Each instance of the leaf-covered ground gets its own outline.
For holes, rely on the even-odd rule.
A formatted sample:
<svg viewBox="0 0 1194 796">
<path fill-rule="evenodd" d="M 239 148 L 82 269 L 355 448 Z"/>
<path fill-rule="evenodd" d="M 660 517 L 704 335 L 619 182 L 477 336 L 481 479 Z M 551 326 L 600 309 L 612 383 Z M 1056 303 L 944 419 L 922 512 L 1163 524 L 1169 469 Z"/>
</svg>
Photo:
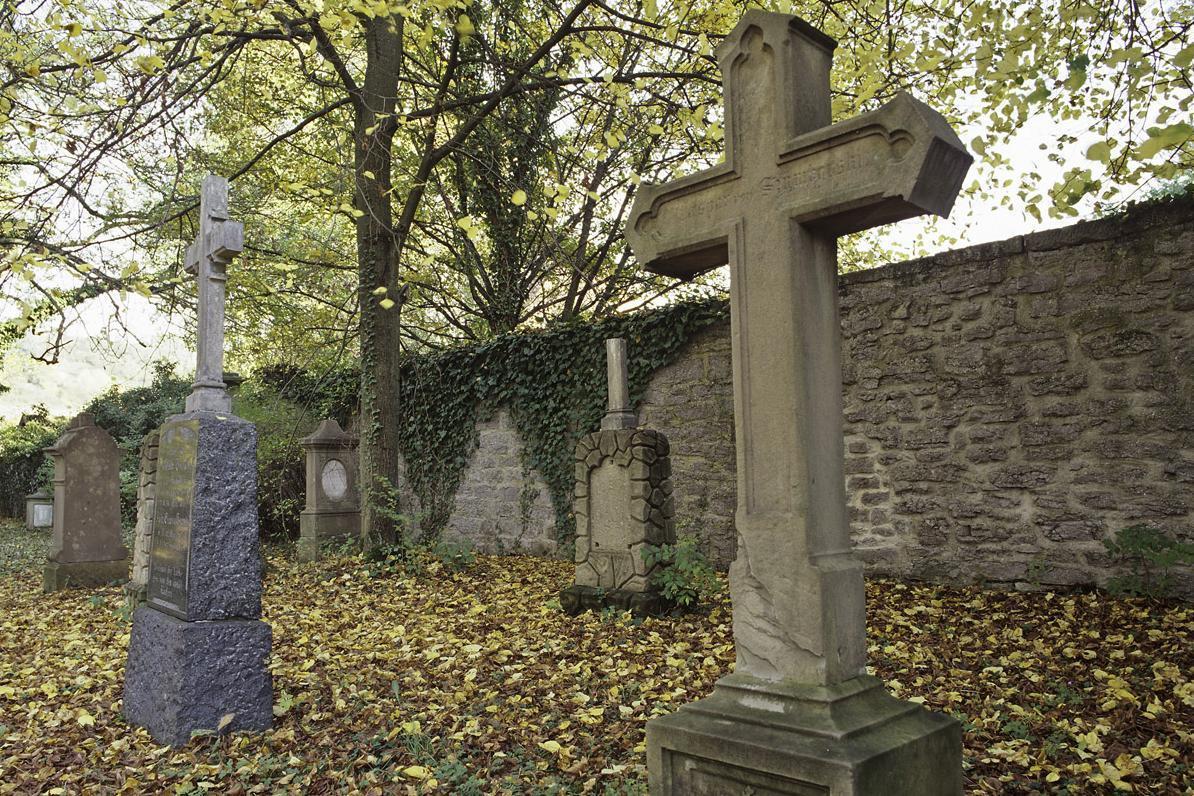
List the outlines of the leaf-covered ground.
<svg viewBox="0 0 1194 796">
<path fill-rule="evenodd" d="M 571 577 L 567 563 L 519 557 L 482 557 L 465 573 L 428 572 L 419 577 L 367 577 L 367 565 L 352 557 L 307 565 L 270 553 L 264 615 L 274 628 L 275 729 L 262 735 L 196 739 L 179 751 L 160 746 L 119 716 L 127 631 L 117 587 L 42 595 L 36 564 L 0 579 L 0 793 L 644 793 L 643 730 L 646 719 L 706 694 L 733 660 L 726 601 L 704 616 L 636 622 L 620 615 L 565 617 L 556 608 L 554 595 Z M 965 724 L 965 774 L 970 793 L 1188 793 L 1194 784 L 1194 609 L 1111 599 L 1101 594 L 1010 594 L 872 580 L 868 585 L 871 663 L 897 694 L 954 714 Z"/>
</svg>

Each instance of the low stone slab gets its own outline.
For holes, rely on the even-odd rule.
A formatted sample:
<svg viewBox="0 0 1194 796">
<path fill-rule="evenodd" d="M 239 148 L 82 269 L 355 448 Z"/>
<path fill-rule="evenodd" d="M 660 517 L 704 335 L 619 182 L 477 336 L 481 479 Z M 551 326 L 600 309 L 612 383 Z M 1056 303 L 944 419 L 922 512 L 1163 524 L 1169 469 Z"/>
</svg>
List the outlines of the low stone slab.
<svg viewBox="0 0 1194 796">
<path fill-rule="evenodd" d="M 131 635 L 122 713 L 129 722 L 146 727 L 157 742 L 172 745 L 184 745 L 195 731 L 204 730 L 215 732 L 264 731 L 272 725 L 272 677 L 267 669 L 273 639 L 270 625 L 258 620 L 227 620 L 212 622 L 186 622 L 145 606 L 136 611 Z M 229 715 L 233 718 L 220 730 L 221 719 Z"/>
<path fill-rule="evenodd" d="M 43 589 L 46 593 L 76 586 L 101 586 L 117 581 L 123 581 L 128 577 L 130 560 L 128 557 L 119 560 L 109 561 L 68 562 L 48 561 L 43 571 Z"/>
<path fill-rule="evenodd" d="M 622 611 L 628 611 L 637 616 L 662 616 L 670 612 L 674 606 L 657 592 L 649 591 L 610 590 L 580 585 L 574 585 L 561 591 L 559 597 L 561 606 L 565 613 L 574 616 L 589 610 L 601 611 L 607 608 L 615 608 Z"/>
</svg>

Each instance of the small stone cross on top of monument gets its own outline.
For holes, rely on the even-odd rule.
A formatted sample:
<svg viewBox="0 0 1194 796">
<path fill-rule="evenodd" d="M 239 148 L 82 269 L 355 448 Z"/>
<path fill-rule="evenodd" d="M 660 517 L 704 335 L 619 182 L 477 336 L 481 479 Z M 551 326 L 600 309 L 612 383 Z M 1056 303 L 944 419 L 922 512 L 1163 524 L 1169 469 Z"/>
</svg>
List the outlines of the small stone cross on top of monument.
<svg viewBox="0 0 1194 796">
<path fill-rule="evenodd" d="M 629 393 L 628 377 L 627 346 L 624 338 L 611 338 L 606 340 L 608 400 L 606 413 L 601 422 L 601 429 L 608 430 L 631 429 L 637 427 L 637 416 L 631 405 Z"/>
<path fill-rule="evenodd" d="M 197 277 L 198 299 L 197 357 L 196 377 L 185 407 L 187 412 L 200 411 L 227 412 L 231 410 L 231 402 L 223 378 L 223 351 L 226 285 L 226 268 L 235 255 L 243 251 L 243 224 L 230 220 L 228 208 L 228 181 L 222 177 L 208 174 L 202 184 L 199 218 L 199 231 L 195 240 L 187 247 L 185 263 L 186 272 Z"/>
</svg>

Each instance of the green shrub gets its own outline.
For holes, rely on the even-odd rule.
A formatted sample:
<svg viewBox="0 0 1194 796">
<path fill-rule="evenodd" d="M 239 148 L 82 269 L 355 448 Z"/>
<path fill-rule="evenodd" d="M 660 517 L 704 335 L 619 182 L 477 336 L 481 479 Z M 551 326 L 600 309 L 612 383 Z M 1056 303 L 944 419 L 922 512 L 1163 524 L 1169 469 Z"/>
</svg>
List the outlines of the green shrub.
<svg viewBox="0 0 1194 796">
<path fill-rule="evenodd" d="M 697 539 L 691 535 L 681 535 L 675 545 L 645 546 L 642 551 L 643 562 L 649 567 L 660 565 L 651 575 L 651 582 L 667 600 L 683 608 L 690 608 L 699 603 L 707 602 L 721 592 L 723 583 L 700 549 Z"/>
<path fill-rule="evenodd" d="M 1161 598 L 1171 595 L 1173 584 L 1170 569 L 1177 564 L 1194 565 L 1194 545 L 1183 543 L 1172 538 L 1163 531 L 1147 524 L 1138 524 L 1122 528 L 1112 540 L 1105 540 L 1104 545 L 1116 562 L 1128 568 L 1128 573 L 1109 580 L 1106 587 L 1111 594 Z"/>
<path fill-rule="evenodd" d="M 0 422 L 0 515 L 24 518 L 24 500 L 26 495 L 49 486 L 52 478 L 52 466 L 41 449 L 53 444 L 65 426 L 64 420 L 50 418 L 43 410 L 26 416 L 24 424 L 11 424 Z"/>
<path fill-rule="evenodd" d="M 191 388 L 191 380 L 176 376 L 172 363 L 160 361 L 153 364 L 154 376 L 149 385 L 121 391 L 114 386 L 88 403 L 83 410 L 93 415 L 97 425 L 110 433 L 115 439 L 122 452 L 120 474 L 122 523 L 129 528 L 135 523 L 137 490 L 140 476 L 140 446 L 145 436 L 158 427 L 169 417 L 184 410 L 185 399 Z"/>
<path fill-rule="evenodd" d="M 419 576 L 444 571 L 453 573 L 462 571 L 475 564 L 476 554 L 468 540 L 453 540 L 437 539 L 425 542 L 410 541 L 409 519 L 402 517 L 399 523 L 401 533 L 397 544 L 374 543 L 366 547 L 362 555 L 364 560 L 373 565 L 371 569 L 375 575 Z"/>
</svg>

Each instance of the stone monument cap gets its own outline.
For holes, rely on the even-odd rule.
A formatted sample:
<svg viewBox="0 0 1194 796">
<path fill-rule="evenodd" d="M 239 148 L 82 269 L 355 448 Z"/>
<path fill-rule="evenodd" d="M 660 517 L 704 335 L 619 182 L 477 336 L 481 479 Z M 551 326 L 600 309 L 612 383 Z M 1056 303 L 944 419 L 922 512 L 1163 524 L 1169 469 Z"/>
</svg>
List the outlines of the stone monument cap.
<svg viewBox="0 0 1194 796">
<path fill-rule="evenodd" d="M 327 418 L 321 422 L 317 428 L 309 435 L 300 439 L 300 444 L 306 447 L 344 447 L 356 444 L 358 439 L 356 435 L 344 431 L 335 419 Z"/>
<path fill-rule="evenodd" d="M 63 452 L 69 445 L 71 441 L 75 436 L 75 432 L 91 428 L 97 428 L 92 413 L 81 412 L 72 419 L 63 433 L 53 444 L 42 449 L 43 453 L 54 454 Z"/>
</svg>

